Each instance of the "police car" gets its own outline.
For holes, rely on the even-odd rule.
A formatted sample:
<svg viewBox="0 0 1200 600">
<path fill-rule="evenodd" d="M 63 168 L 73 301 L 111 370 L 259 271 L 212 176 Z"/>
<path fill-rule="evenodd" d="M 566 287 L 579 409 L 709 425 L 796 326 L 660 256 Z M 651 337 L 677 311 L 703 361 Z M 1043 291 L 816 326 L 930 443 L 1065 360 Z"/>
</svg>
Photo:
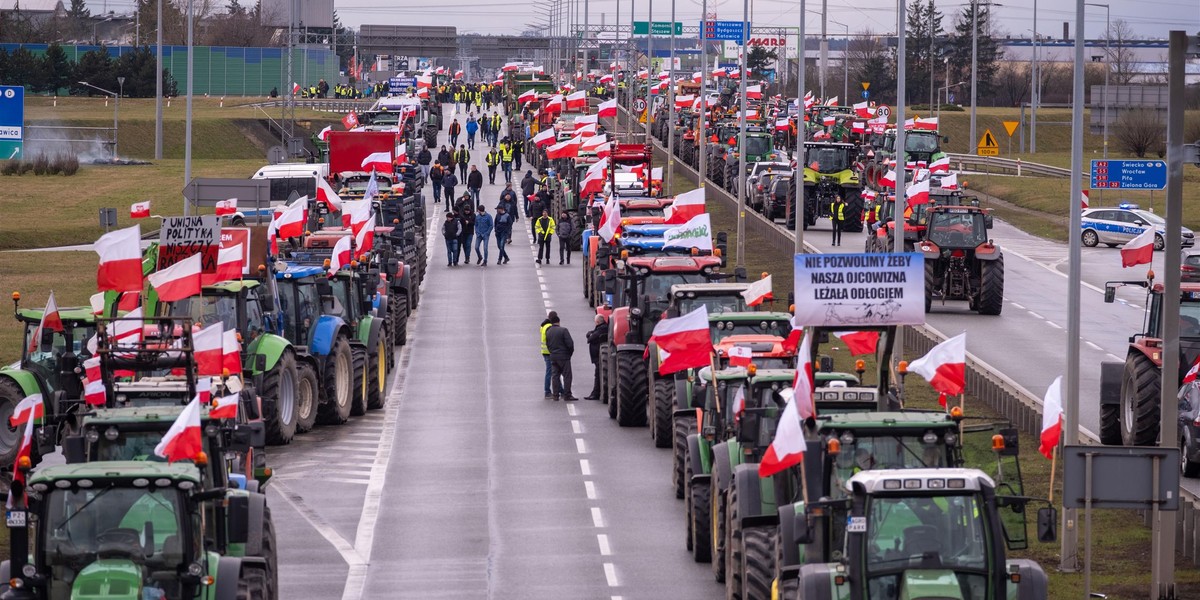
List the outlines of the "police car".
<svg viewBox="0 0 1200 600">
<path fill-rule="evenodd" d="M 1083 246 L 1094 247 L 1102 243 L 1112 247 L 1128 242 L 1145 231 L 1146 227 L 1153 227 L 1156 232 L 1154 246 L 1155 250 L 1161 250 L 1164 246 L 1166 222 L 1163 218 L 1149 211 L 1140 209 L 1138 205 L 1130 203 L 1122 203 L 1115 207 L 1103 207 L 1086 209 L 1082 215 L 1082 229 L 1081 238 Z M 1181 238 L 1181 247 L 1191 247 L 1195 244 L 1193 231 L 1182 227 Z"/>
</svg>

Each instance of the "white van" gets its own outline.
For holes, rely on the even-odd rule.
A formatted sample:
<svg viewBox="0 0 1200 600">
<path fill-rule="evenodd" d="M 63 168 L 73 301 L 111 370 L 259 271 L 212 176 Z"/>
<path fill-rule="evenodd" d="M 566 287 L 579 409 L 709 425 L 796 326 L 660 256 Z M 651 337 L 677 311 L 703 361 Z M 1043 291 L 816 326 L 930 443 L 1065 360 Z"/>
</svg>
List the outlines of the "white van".
<svg viewBox="0 0 1200 600">
<path fill-rule="evenodd" d="M 270 179 L 269 205 L 257 208 L 250 203 L 239 204 L 240 210 L 229 218 L 230 225 L 239 225 L 247 223 L 265 223 L 270 221 L 274 207 L 286 205 L 292 196 L 316 198 L 318 178 L 328 178 L 330 172 L 328 163 L 283 163 L 261 167 L 250 179 Z"/>
</svg>

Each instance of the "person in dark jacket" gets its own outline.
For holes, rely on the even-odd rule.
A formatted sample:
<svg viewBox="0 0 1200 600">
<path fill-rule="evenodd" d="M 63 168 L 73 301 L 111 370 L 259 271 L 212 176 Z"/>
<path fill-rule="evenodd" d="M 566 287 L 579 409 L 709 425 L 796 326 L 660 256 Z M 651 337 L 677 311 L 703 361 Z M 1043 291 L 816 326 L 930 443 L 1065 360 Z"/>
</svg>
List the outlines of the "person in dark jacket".
<svg viewBox="0 0 1200 600">
<path fill-rule="evenodd" d="M 514 222 L 518 219 L 517 212 L 518 200 L 516 191 L 512 190 L 511 183 L 506 185 L 505 189 L 500 193 L 499 205 L 503 206 L 508 214 L 512 217 Z"/>
<path fill-rule="evenodd" d="M 459 247 L 464 259 L 464 264 L 471 264 L 471 242 L 474 236 L 474 213 L 469 203 L 458 212 L 460 220 L 462 224 L 459 240 Z M 464 200 L 469 200 L 469 196 L 464 195 Z"/>
<path fill-rule="evenodd" d="M 458 243 L 462 230 L 461 224 L 457 218 L 455 213 L 451 211 L 446 211 L 446 219 L 442 227 L 442 233 L 446 244 L 447 254 L 448 266 L 456 266 L 458 263 Z"/>
<path fill-rule="evenodd" d="M 428 179 L 431 168 L 432 154 L 428 148 L 423 146 L 419 153 L 417 155 L 417 162 L 421 167 L 423 178 Z"/>
<path fill-rule="evenodd" d="M 559 265 L 563 265 L 565 256 L 565 264 L 570 265 L 571 251 L 571 241 L 576 233 L 574 223 L 569 214 L 563 211 L 556 226 L 556 232 L 558 236 Z"/>
<path fill-rule="evenodd" d="M 483 173 L 479 171 L 475 165 L 471 165 L 466 181 L 468 190 L 475 205 L 479 204 L 479 192 L 483 184 Z"/>
<path fill-rule="evenodd" d="M 569 331 L 560 325 L 560 320 L 557 314 L 552 312 L 549 318 L 550 325 L 545 334 L 547 348 L 549 352 L 551 368 L 551 381 L 553 400 L 574 401 L 578 399 L 571 393 L 572 381 L 571 360 L 574 350 L 574 344 Z"/>
<path fill-rule="evenodd" d="M 494 219 L 494 232 L 499 253 L 496 264 L 507 264 L 509 261 L 509 257 L 506 252 L 505 248 L 511 235 L 513 223 L 513 219 L 512 215 L 508 213 L 504 205 L 496 206 L 496 216 Z"/>
<path fill-rule="evenodd" d="M 595 315 L 595 327 L 586 334 L 586 340 L 588 344 L 590 357 L 591 361 L 594 366 L 594 381 L 592 391 L 584 398 L 587 400 L 599 400 L 600 386 L 600 373 L 599 354 L 601 345 L 607 340 L 607 324 L 603 315 Z"/>
<path fill-rule="evenodd" d="M 526 212 L 527 218 L 529 214 L 529 207 L 530 197 L 536 192 L 537 182 L 533 175 L 533 170 L 528 170 L 520 183 L 521 195 L 523 202 L 523 207 Z"/>
<path fill-rule="evenodd" d="M 452 153 L 448 149 L 446 145 L 442 145 L 436 160 L 445 168 L 452 168 Z"/>
<path fill-rule="evenodd" d="M 455 188 L 458 184 L 458 180 L 452 167 L 447 169 L 442 181 L 442 185 L 444 193 L 447 209 L 452 209 L 454 200 L 454 192 Z"/>
<path fill-rule="evenodd" d="M 429 180 L 432 184 L 432 193 L 434 202 L 437 203 L 441 201 L 443 180 L 445 175 L 445 170 L 440 162 L 435 161 L 428 173 Z"/>
<path fill-rule="evenodd" d="M 474 229 L 475 235 L 475 253 L 477 257 L 482 257 L 481 266 L 487 266 L 489 250 L 488 249 L 488 239 L 494 228 L 494 219 L 487 213 L 484 205 L 480 204 L 477 208 L 477 213 L 475 217 Z"/>
<path fill-rule="evenodd" d="M 540 352 L 544 360 L 544 395 L 547 400 L 552 399 L 551 384 L 551 375 L 552 369 L 551 365 L 550 352 L 548 347 L 546 334 L 548 330 L 558 319 L 556 311 L 550 311 L 545 319 L 539 324 L 540 348 Z"/>
</svg>

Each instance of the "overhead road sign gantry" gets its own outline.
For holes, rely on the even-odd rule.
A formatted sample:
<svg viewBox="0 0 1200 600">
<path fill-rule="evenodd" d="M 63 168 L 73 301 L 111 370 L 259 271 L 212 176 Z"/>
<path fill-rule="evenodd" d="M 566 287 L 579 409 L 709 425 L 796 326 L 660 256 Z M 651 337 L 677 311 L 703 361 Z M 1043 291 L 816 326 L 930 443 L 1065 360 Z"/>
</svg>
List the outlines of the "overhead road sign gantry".
<svg viewBox="0 0 1200 600">
<path fill-rule="evenodd" d="M 747 36 L 746 33 L 749 29 L 748 23 L 740 21 L 701 21 L 701 28 L 702 36 L 704 40 L 741 42 Z"/>
</svg>

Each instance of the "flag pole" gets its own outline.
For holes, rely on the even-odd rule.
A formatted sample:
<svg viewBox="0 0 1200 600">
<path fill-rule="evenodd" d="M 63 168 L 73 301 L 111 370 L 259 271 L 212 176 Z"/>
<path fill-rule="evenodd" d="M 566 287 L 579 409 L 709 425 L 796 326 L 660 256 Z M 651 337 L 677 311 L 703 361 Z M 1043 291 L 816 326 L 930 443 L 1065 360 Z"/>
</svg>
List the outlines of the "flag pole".
<svg viewBox="0 0 1200 600">
<path fill-rule="evenodd" d="M 1058 444 L 1056 444 L 1052 450 L 1050 478 L 1048 497 L 1050 504 L 1053 505 L 1054 490 L 1057 458 L 1058 454 Z"/>
<path fill-rule="evenodd" d="M 716 394 L 717 378 L 716 353 L 715 348 L 710 354 L 710 366 L 712 379 L 713 393 Z M 716 407 L 716 412 L 721 415 L 721 403 L 717 401 L 713 403 Z"/>
</svg>

